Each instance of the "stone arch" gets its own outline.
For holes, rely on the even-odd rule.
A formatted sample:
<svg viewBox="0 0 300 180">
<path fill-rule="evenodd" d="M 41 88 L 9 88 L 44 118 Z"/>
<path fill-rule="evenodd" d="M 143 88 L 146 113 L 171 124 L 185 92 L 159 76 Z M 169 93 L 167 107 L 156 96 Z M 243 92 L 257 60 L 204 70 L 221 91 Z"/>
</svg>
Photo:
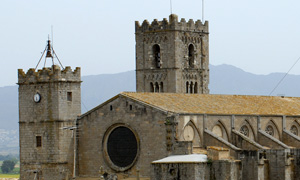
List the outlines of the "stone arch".
<svg viewBox="0 0 300 180">
<path fill-rule="evenodd" d="M 217 135 L 217 136 L 222 138 L 228 141 L 229 138 L 228 133 L 224 125 L 221 121 L 222 120 L 219 120 L 212 129 L 212 132 Z"/>
<path fill-rule="evenodd" d="M 189 82 L 187 80 L 186 85 L 186 93 L 189 93 Z"/>
<path fill-rule="evenodd" d="M 194 93 L 197 94 L 198 92 L 198 84 L 199 83 L 195 82 L 194 87 Z"/>
<path fill-rule="evenodd" d="M 244 120 L 246 121 L 244 121 L 239 129 L 239 133 L 240 132 L 251 139 L 255 141 L 256 139 L 255 133 L 253 132 L 255 132 L 254 129 L 247 119 Z M 248 131 L 248 134 L 244 134 L 247 132 L 243 131 L 243 127 L 247 127 Z"/>
<path fill-rule="evenodd" d="M 150 92 L 154 92 L 154 86 L 152 82 L 150 82 Z"/>
<path fill-rule="evenodd" d="M 194 85 L 192 81 L 191 80 L 190 87 L 190 93 L 192 94 L 194 89 Z"/>
<path fill-rule="evenodd" d="M 159 85 L 157 81 L 154 86 L 154 92 L 159 92 Z"/>
<path fill-rule="evenodd" d="M 280 140 L 279 128 L 278 127 L 274 122 L 272 119 L 267 123 L 267 124 L 265 128 L 265 132 L 274 137 L 275 137 L 275 138 Z"/>
<path fill-rule="evenodd" d="M 160 46 L 158 44 L 154 44 L 152 48 L 154 60 L 153 58 L 153 64 L 155 68 L 161 68 L 161 57 Z"/>
<path fill-rule="evenodd" d="M 196 126 L 192 120 L 191 120 L 183 127 L 182 132 L 182 136 L 185 141 L 192 141 L 193 143 L 193 147 L 200 148 L 202 144 L 201 141 L 202 143 L 201 139 L 202 139 L 200 135 L 199 131 Z M 191 131 L 192 129 L 192 133 Z M 191 137 L 192 136 L 194 137 Z"/>
<path fill-rule="evenodd" d="M 160 92 L 164 92 L 164 88 L 163 83 L 162 81 L 160 84 Z"/>
<path fill-rule="evenodd" d="M 194 50 L 195 52 L 195 48 L 193 44 L 190 44 L 188 47 L 188 54 L 189 68 L 194 68 L 194 63 L 195 55 Z"/>
<path fill-rule="evenodd" d="M 291 124 L 290 123 L 287 130 L 294 134 L 294 135 L 299 136 L 300 136 L 300 126 L 299 122 L 295 119 Z"/>
</svg>

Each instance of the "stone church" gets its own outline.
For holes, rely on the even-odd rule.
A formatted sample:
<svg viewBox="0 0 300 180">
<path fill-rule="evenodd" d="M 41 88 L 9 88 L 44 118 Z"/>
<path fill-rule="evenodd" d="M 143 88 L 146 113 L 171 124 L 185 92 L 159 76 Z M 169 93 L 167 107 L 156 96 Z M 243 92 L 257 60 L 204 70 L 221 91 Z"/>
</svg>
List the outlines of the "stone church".
<svg viewBox="0 0 300 180">
<path fill-rule="evenodd" d="M 136 92 L 123 92 L 81 115 L 81 80 L 80 67 L 73 71 L 69 66 L 62 69 L 56 65 L 39 69 L 30 69 L 25 73 L 22 69 L 18 70 L 21 180 L 33 179 L 56 180 L 77 179 L 81 180 L 94 179 L 180 179 L 184 180 L 197 179 L 266 179 L 279 180 L 300 179 L 300 101 L 300 97 L 266 96 L 219 95 L 209 94 L 209 33 L 208 22 L 178 19 L 177 15 L 171 14 L 168 19 L 140 22 L 135 22 L 136 48 Z M 194 159 L 203 154 L 207 159 L 203 161 Z M 51 46 L 45 57 L 51 57 Z M 176 160 L 163 159 L 172 157 Z"/>
</svg>

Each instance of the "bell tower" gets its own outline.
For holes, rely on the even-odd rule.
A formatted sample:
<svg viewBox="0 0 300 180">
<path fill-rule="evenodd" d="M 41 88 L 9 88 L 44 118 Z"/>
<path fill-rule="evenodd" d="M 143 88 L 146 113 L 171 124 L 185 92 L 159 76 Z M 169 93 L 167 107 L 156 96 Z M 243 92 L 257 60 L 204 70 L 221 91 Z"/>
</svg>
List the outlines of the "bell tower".
<svg viewBox="0 0 300 180">
<path fill-rule="evenodd" d="M 18 69 L 19 101 L 19 123 L 20 145 L 20 179 L 65 179 L 72 177 L 73 172 L 74 146 L 74 132 L 69 129 L 75 129 L 77 116 L 81 113 L 81 89 L 80 91 L 81 81 L 80 68 L 77 67 L 74 71 L 69 67 L 60 67 L 54 64 L 55 56 L 58 60 L 49 40 L 39 63 L 45 54 L 45 65 L 47 60 L 52 60 L 52 66 L 37 70 L 38 64 L 35 68 L 29 69 L 26 74 L 22 69 Z"/>
<path fill-rule="evenodd" d="M 171 14 L 169 17 L 169 21 L 166 19 L 159 21 L 155 19 L 151 24 L 145 19 L 141 26 L 139 22 L 135 22 L 136 52 L 136 92 L 158 92 L 208 94 L 209 92 L 208 86 L 209 80 L 209 41 L 208 22 L 203 23 L 199 20 L 195 22 L 192 19 L 187 22 L 183 18 L 179 23 L 177 15 Z"/>
</svg>

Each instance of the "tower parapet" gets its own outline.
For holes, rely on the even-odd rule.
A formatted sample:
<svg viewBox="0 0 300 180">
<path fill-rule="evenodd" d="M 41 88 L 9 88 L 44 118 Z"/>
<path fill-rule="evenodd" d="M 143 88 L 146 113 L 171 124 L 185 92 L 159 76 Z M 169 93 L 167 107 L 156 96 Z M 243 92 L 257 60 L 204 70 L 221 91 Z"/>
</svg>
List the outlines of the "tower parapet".
<svg viewBox="0 0 300 180">
<path fill-rule="evenodd" d="M 204 24 L 199 20 L 195 21 L 191 19 L 187 22 L 183 17 L 179 22 L 178 20 L 178 16 L 174 14 L 171 14 L 169 17 L 169 21 L 165 18 L 161 21 L 159 21 L 156 19 L 153 20 L 151 24 L 146 20 L 145 19 L 141 25 L 140 24 L 138 21 L 135 21 L 135 32 L 148 32 L 166 30 L 177 30 L 186 31 L 201 32 L 208 33 L 208 21 L 205 21 Z"/>
<path fill-rule="evenodd" d="M 18 69 L 18 84 L 32 84 L 39 83 L 58 82 L 81 82 L 81 76 L 80 67 L 76 67 L 76 68 L 73 72 L 70 66 L 67 66 L 65 69 L 61 70 L 59 66 L 55 65 L 50 68 L 48 67 L 44 67 L 44 68 L 37 71 L 36 72 L 34 68 L 29 69 L 26 74 L 22 69 Z"/>
<path fill-rule="evenodd" d="M 204 23 L 199 20 L 195 21 L 182 19 L 178 22 L 178 16 L 174 14 L 171 14 L 168 21 L 165 17 L 161 22 L 154 18 L 154 21 L 150 23 L 146 20 L 141 24 L 136 21 L 135 24 L 136 51 L 136 86 L 137 92 L 161 92 L 184 93 L 209 93 L 208 85 L 209 81 L 209 27 L 208 20 Z M 164 77 L 162 78 L 154 78 L 156 77 Z"/>
</svg>

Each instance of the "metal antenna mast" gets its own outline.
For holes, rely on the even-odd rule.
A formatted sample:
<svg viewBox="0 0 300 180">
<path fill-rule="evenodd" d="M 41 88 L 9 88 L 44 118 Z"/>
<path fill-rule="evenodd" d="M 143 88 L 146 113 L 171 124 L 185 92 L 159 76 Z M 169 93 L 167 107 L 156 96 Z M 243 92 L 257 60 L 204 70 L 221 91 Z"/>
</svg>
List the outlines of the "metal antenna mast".
<svg viewBox="0 0 300 180">
<path fill-rule="evenodd" d="M 170 9 L 172 15 L 172 0 L 170 0 Z"/>
<path fill-rule="evenodd" d="M 54 47 L 54 43 L 53 38 L 54 40 L 53 35 L 53 25 L 51 25 L 51 30 L 52 44 L 52 49 Z"/>
<path fill-rule="evenodd" d="M 204 0 L 202 0 L 202 21 L 204 24 Z"/>
</svg>

